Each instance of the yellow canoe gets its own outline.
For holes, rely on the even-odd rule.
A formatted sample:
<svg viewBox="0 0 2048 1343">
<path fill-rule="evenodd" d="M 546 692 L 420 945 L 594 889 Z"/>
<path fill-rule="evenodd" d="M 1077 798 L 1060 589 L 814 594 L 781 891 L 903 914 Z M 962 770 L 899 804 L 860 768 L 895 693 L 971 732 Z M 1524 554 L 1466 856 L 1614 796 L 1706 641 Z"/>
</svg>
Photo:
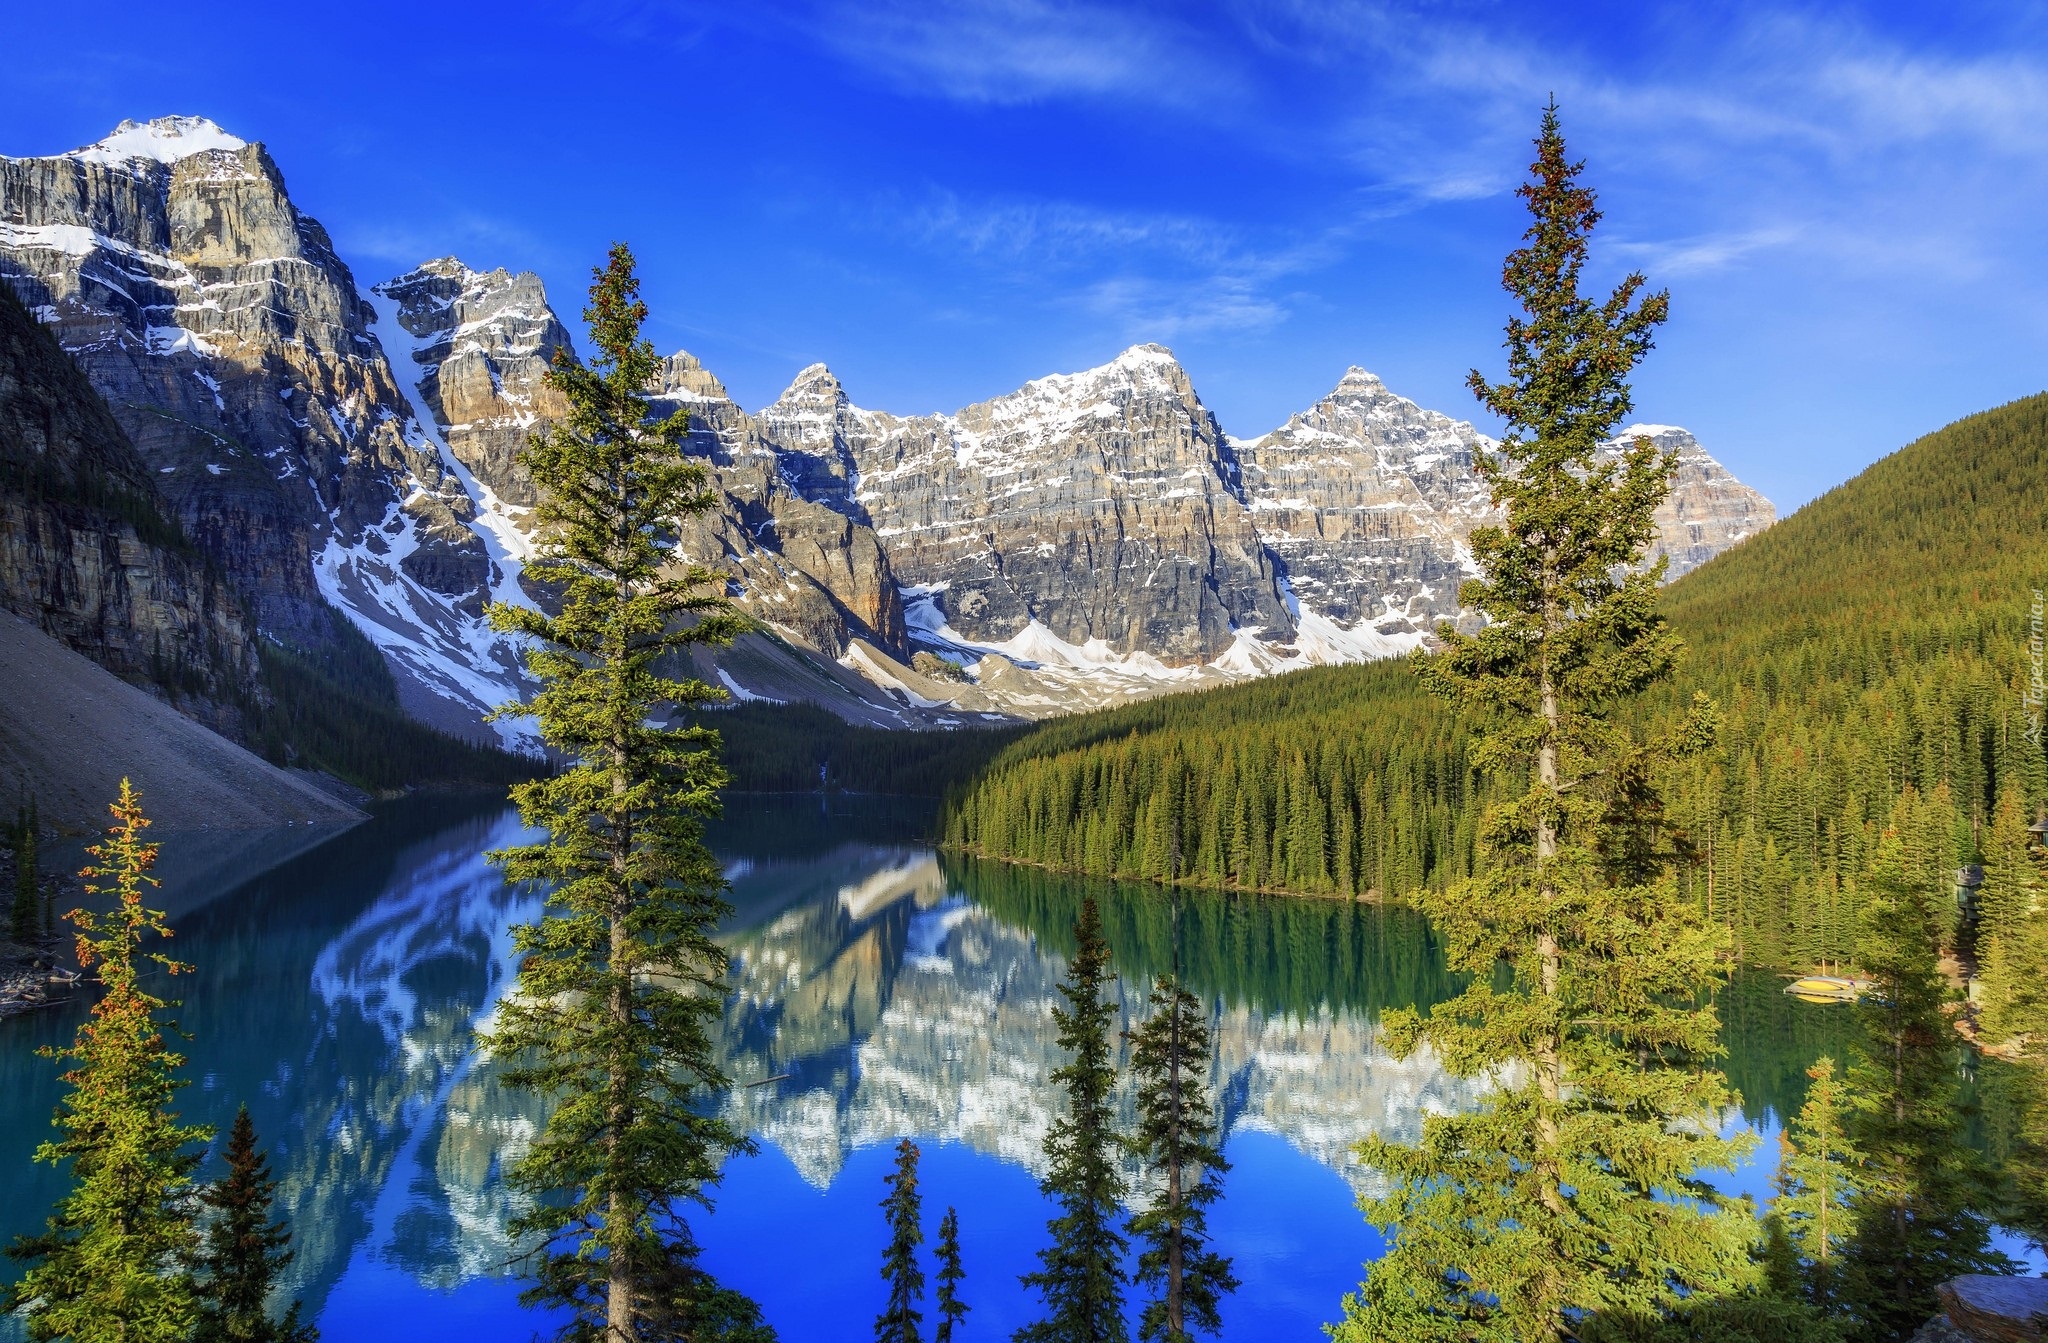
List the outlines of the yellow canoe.
<svg viewBox="0 0 2048 1343">
<path fill-rule="evenodd" d="M 1800 978 L 1787 985 L 1785 992 L 1806 1001 L 1823 1002 L 1855 1001 L 1873 986 L 1872 981 L 1834 976 L 1815 975 Z"/>
</svg>

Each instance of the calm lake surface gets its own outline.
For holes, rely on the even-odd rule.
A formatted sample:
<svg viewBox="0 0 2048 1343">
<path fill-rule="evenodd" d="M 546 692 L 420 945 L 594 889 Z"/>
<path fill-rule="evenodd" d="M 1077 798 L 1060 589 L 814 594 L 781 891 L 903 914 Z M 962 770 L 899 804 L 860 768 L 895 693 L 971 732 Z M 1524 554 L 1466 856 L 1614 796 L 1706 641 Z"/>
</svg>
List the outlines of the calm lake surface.
<svg viewBox="0 0 2048 1343">
<path fill-rule="evenodd" d="M 714 1214 L 695 1219 L 711 1272 L 761 1301 L 786 1342 L 868 1339 L 881 1301 L 882 1179 L 903 1136 L 919 1141 L 928 1236 L 948 1204 L 960 1209 L 970 1340 L 1005 1340 L 1034 1304 L 1016 1284 L 1045 1240 L 1039 1144 L 1058 1101 L 1046 1078 L 1060 1062 L 1051 1015 L 1085 881 L 950 859 L 920 842 L 929 811 L 875 800 L 736 798 L 712 837 L 732 879 L 734 987 L 722 1034 L 734 1088 L 726 1112 L 760 1149 L 728 1164 Z M 297 831 L 165 841 L 166 903 L 178 932 L 171 950 L 198 968 L 179 984 L 189 1042 L 185 1113 L 224 1132 L 245 1101 L 269 1150 L 295 1234 L 294 1282 L 329 1343 L 526 1339 L 547 1322 L 518 1308 L 503 1227 L 516 1206 L 498 1177 L 541 1119 L 534 1099 L 503 1090 L 470 1042 L 512 974 L 509 925 L 536 916 L 538 900 L 505 887 L 481 855 L 522 837 L 516 817 L 500 805 L 416 797 L 337 837 Z M 1395 1061 L 1375 1038 L 1383 1007 L 1436 1001 L 1453 989 L 1426 923 L 1406 909 L 1197 894 L 1184 906 L 1182 959 L 1193 988 L 1211 1003 L 1230 1174 L 1211 1225 L 1245 1285 L 1226 1305 L 1226 1337 L 1240 1341 L 1317 1339 L 1379 1244 L 1354 1207 L 1371 1182 L 1346 1153 L 1367 1132 L 1414 1137 L 1425 1114 L 1470 1105 L 1477 1092 L 1421 1056 Z M 1850 1013 L 1788 1000 L 1773 976 L 1742 977 L 1724 999 L 1730 1075 L 1745 1099 L 1739 1122 L 1764 1132 L 1758 1161 L 1716 1183 L 1759 1194 L 1768 1180 L 1777 1115 L 1797 1106 L 1811 1058 L 1845 1050 Z M 38 1228 L 64 1182 L 30 1160 L 60 1092 L 55 1065 L 33 1049 L 68 1040 L 83 1009 L 66 1005 L 0 1023 L 0 1239 Z M 1167 901 L 1157 889 L 1096 883 L 1127 1012 L 1169 956 Z"/>
</svg>

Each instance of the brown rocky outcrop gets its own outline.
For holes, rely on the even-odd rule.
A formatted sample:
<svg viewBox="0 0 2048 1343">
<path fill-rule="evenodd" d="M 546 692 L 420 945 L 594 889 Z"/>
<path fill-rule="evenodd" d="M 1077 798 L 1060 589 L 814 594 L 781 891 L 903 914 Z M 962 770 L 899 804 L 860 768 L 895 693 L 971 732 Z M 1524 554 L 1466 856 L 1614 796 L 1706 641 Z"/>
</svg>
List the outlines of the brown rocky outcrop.
<svg viewBox="0 0 2048 1343">
<path fill-rule="evenodd" d="M 1935 1325 L 1945 1325 L 1952 1336 L 1973 1343 L 2038 1343 L 2048 1331 L 2048 1279 L 2009 1276 L 1969 1275 L 1944 1283 L 1939 1292 L 1943 1313 Z"/>
</svg>

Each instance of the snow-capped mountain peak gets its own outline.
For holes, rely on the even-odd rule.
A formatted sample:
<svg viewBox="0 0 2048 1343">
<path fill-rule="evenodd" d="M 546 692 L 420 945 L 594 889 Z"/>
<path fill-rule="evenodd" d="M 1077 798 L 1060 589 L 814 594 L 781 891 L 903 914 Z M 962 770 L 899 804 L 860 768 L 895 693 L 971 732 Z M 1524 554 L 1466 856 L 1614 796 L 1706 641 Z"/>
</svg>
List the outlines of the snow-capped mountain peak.
<svg viewBox="0 0 2048 1343">
<path fill-rule="evenodd" d="M 208 118 L 196 116 L 166 116 L 143 122 L 123 120 L 112 133 L 95 143 L 73 151 L 65 157 L 116 167 L 141 158 L 168 165 L 197 154 L 218 150 L 239 151 L 249 143 L 233 135 Z"/>
</svg>

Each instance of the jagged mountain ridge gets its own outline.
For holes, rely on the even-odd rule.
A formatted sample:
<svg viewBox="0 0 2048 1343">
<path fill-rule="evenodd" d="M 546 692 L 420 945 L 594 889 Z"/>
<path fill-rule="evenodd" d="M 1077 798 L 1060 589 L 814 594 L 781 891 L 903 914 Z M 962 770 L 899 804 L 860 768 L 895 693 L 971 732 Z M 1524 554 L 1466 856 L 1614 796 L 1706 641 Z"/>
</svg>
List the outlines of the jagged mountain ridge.
<svg viewBox="0 0 2048 1343">
<path fill-rule="evenodd" d="M 744 696 L 814 698 L 855 721 L 954 722 L 963 714 L 1041 715 L 1314 664 L 1388 655 L 1417 646 L 1437 620 L 1455 617 L 1470 531 L 1490 516 L 1470 460 L 1492 443 L 1469 425 L 1413 405 L 1354 368 L 1324 400 L 1258 440 L 1226 436 L 1170 351 L 1141 344 L 1096 369 L 1052 377 L 948 415 L 898 416 L 859 407 L 824 365 L 807 367 L 773 404 L 750 415 L 686 352 L 666 361 L 661 397 L 691 410 L 719 509 L 687 524 L 682 550 L 728 573 L 728 590 L 770 633 L 698 668 Z M 360 295 L 317 222 L 295 209 L 267 152 L 197 118 L 164 118 L 63 156 L 0 160 L 0 271 L 54 329 L 121 416 L 193 535 L 248 591 L 259 626 L 274 637 L 315 638 L 331 602 L 382 649 L 415 716 L 458 729 L 522 688 L 512 651 L 480 622 L 483 598 L 520 600 L 532 490 L 511 457 L 552 411 L 540 374 L 570 338 L 535 277 L 437 259 Z M 1770 521 L 1770 507 L 1678 430 L 1656 429 L 1683 461 L 1664 536 L 1675 574 Z"/>
<path fill-rule="evenodd" d="M 310 649 L 336 642 L 338 607 L 391 661 L 414 715 L 476 736 L 477 709 L 517 695 L 479 615 L 490 555 L 474 528 L 475 501 L 414 418 L 373 329 L 376 319 L 319 223 L 296 209 L 268 152 L 200 118 L 179 117 L 124 124 L 102 142 L 63 155 L 0 159 L 0 275 L 50 328 L 102 395 L 152 471 L 179 524 L 236 587 L 261 634 Z"/>
</svg>

